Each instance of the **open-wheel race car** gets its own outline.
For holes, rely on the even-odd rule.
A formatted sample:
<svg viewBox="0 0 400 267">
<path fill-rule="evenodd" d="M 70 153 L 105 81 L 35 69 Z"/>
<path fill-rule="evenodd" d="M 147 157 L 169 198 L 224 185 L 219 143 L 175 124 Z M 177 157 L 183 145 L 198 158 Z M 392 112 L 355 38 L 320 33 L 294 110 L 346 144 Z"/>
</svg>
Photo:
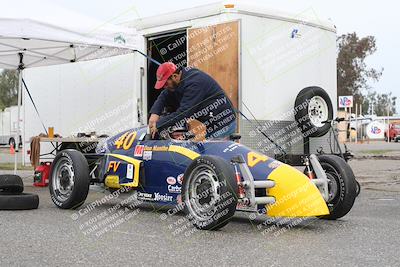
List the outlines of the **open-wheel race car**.
<svg viewBox="0 0 400 267">
<path fill-rule="evenodd" d="M 335 155 L 309 155 L 305 172 L 264 155 L 236 142 L 241 136 L 235 135 L 228 140 L 195 141 L 181 132 L 175 132 L 170 135 L 153 139 L 145 126 L 120 133 L 99 146 L 96 153 L 84 153 L 71 149 L 59 151 L 52 164 L 49 189 L 54 204 L 61 209 L 76 209 L 84 203 L 87 197 L 90 184 L 101 183 L 111 191 L 123 188 L 135 193 L 139 200 L 180 207 L 198 229 L 218 229 L 227 224 L 237 210 L 262 213 L 270 217 L 317 217 L 325 219 L 337 219 L 347 214 L 352 207 L 356 197 L 356 181 L 350 166 L 341 158 Z"/>
</svg>

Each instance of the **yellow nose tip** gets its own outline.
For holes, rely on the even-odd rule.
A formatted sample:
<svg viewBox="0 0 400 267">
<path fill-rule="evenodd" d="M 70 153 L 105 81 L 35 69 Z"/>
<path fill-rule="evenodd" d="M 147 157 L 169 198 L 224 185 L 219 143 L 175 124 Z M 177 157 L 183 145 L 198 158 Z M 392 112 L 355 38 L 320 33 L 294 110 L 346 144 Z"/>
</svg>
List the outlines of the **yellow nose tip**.
<svg viewBox="0 0 400 267">
<path fill-rule="evenodd" d="M 276 203 L 267 206 L 267 214 L 272 217 L 307 217 L 320 216 L 329 214 L 328 208 L 321 194 L 315 185 L 302 173 L 296 169 L 286 164 L 282 164 L 273 171 L 267 178 L 276 182 L 274 188 L 267 189 L 267 195 L 275 197 Z"/>
</svg>

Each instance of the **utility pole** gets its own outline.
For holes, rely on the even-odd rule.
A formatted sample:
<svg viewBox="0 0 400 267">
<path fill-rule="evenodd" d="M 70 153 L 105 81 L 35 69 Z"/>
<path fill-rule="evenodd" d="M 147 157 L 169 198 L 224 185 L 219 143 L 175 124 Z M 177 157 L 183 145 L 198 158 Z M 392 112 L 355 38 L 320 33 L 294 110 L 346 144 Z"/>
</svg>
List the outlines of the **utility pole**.
<svg viewBox="0 0 400 267">
<path fill-rule="evenodd" d="M 389 117 L 390 115 L 390 111 L 389 109 L 391 105 L 391 104 L 390 102 L 387 108 L 387 126 L 388 124 L 387 133 L 387 141 L 389 144 L 390 140 L 390 121 Z"/>
<path fill-rule="evenodd" d="M 359 104 L 355 103 L 355 131 L 356 129 L 355 143 L 359 142 L 358 141 L 358 115 L 357 117 L 358 110 L 358 105 Z"/>
</svg>

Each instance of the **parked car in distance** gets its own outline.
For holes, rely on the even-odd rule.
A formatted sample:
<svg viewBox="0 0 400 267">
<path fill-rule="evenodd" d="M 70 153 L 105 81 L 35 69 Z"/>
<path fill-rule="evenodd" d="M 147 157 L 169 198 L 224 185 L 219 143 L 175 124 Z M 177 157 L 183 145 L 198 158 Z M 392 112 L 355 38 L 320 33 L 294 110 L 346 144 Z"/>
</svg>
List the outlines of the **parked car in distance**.
<svg viewBox="0 0 400 267">
<path fill-rule="evenodd" d="M 400 138 L 400 123 L 395 123 L 397 124 L 390 124 L 389 126 L 389 130 L 386 130 L 385 133 L 385 141 L 388 141 L 388 133 L 389 135 L 389 142 L 393 141 L 398 142 Z"/>
</svg>

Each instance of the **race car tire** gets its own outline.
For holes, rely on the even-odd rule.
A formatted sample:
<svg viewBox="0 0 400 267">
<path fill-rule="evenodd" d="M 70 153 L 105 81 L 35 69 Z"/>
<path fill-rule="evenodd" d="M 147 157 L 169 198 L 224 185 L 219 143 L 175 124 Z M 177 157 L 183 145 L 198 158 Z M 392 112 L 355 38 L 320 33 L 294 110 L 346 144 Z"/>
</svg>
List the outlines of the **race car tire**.
<svg viewBox="0 0 400 267">
<path fill-rule="evenodd" d="M 5 175 L 0 175 L 0 192 L 18 193 L 22 193 L 24 189 L 24 185 L 22 180 L 20 176 L 7 174 Z"/>
<path fill-rule="evenodd" d="M 0 192 L 0 210 L 26 210 L 37 209 L 39 204 L 39 199 L 38 195 L 25 193 L 15 194 L 2 192 L 1 194 Z"/>
<path fill-rule="evenodd" d="M 331 100 L 329 96 L 325 90 L 319 87 L 313 86 L 305 88 L 299 92 L 295 101 L 295 107 L 294 109 L 295 119 L 298 124 L 298 126 L 306 137 L 319 137 L 325 135 L 329 130 L 331 126 L 330 124 L 323 121 L 329 121 L 333 119 L 333 108 Z"/>
<path fill-rule="evenodd" d="M 233 216 L 236 210 L 238 186 L 235 178 L 235 174 L 232 166 L 223 159 L 215 156 L 202 156 L 195 159 L 187 168 L 185 172 L 182 187 L 182 201 L 184 204 L 184 211 L 188 219 L 193 223 L 195 227 L 201 230 L 216 230 L 221 228 L 227 224 Z"/>
<path fill-rule="evenodd" d="M 361 187 L 360 183 L 356 180 L 356 196 L 358 197 L 361 192 Z"/>
<path fill-rule="evenodd" d="M 318 155 L 319 162 L 326 173 L 329 180 L 328 186 L 329 194 L 329 199 L 327 203 L 330 213 L 329 215 L 319 217 L 323 219 L 334 220 L 340 218 L 346 215 L 351 209 L 357 196 L 357 183 L 353 172 L 351 168 L 341 157 L 334 155 Z"/>
<path fill-rule="evenodd" d="M 87 161 L 81 152 L 71 149 L 66 149 L 57 154 L 51 166 L 49 186 L 51 199 L 56 206 L 62 209 L 76 209 L 84 203 L 87 197 L 90 185 L 89 168 Z"/>
</svg>

